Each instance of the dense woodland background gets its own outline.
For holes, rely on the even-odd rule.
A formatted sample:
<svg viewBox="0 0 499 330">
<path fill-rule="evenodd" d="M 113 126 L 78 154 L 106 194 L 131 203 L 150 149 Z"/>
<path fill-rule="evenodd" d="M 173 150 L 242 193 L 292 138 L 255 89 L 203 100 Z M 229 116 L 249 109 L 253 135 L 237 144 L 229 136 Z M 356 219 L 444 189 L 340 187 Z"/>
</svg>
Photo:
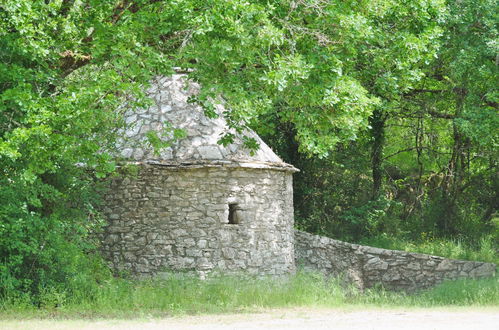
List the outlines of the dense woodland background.
<svg viewBox="0 0 499 330">
<path fill-rule="evenodd" d="M 112 150 L 118 129 L 124 125 L 119 105 L 148 106 L 143 89 L 153 75 L 171 75 L 173 66 L 194 70 L 188 74 L 204 88 L 195 101 L 203 105 L 208 115 L 214 116 L 212 100 L 222 96 L 228 110 L 226 115 L 234 132 L 247 126 L 256 130 L 283 159 L 302 170 L 294 176 L 296 228 L 344 240 L 397 248 L 442 247 L 441 254 L 458 246 L 467 253 L 488 249 L 497 262 L 499 189 L 498 172 L 498 75 L 499 53 L 497 0 L 268 0 L 262 1 L 222 0 L 0 0 L 0 296 L 15 292 L 36 296 L 51 290 L 85 287 L 109 277 L 109 272 L 96 252 L 96 242 L 89 237 L 104 223 L 98 212 L 101 179 L 113 174 L 116 164 L 110 155 L 99 150 Z M 168 145 L 152 134 L 149 143 L 157 149 Z M 231 133 L 221 138 L 221 143 L 230 143 Z M 256 148 L 255 141 L 247 139 L 248 148 Z"/>
</svg>

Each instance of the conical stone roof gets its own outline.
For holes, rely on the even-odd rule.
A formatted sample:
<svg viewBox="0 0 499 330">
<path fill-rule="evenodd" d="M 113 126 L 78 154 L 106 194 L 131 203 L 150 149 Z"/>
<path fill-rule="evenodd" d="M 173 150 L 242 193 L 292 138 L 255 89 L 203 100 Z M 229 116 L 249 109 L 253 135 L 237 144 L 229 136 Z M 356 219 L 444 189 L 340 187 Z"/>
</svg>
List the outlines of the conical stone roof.
<svg viewBox="0 0 499 330">
<path fill-rule="evenodd" d="M 206 116 L 201 106 L 188 102 L 189 96 L 194 95 L 199 91 L 199 85 L 193 82 L 188 82 L 185 74 L 175 74 L 169 77 L 158 77 L 153 80 L 147 94 L 154 102 L 152 106 L 146 109 L 139 109 L 125 112 L 125 118 L 128 128 L 123 132 L 124 140 L 120 143 L 119 150 L 120 156 L 130 161 L 141 163 L 157 164 L 168 166 L 233 166 L 267 168 L 296 171 L 294 167 L 283 162 L 263 141 L 254 131 L 246 131 L 243 135 L 256 139 L 260 147 L 253 154 L 245 147 L 241 136 L 236 134 L 233 144 L 225 146 L 218 143 L 221 136 L 229 131 L 227 124 L 222 115 L 224 110 L 223 106 L 216 104 L 216 110 L 220 117 L 212 119 Z M 172 128 L 184 129 L 186 137 L 176 140 L 170 147 L 162 149 L 159 154 L 154 154 L 153 149 L 146 143 L 148 131 L 156 131 L 158 136 L 168 139 L 172 137 Z"/>
</svg>

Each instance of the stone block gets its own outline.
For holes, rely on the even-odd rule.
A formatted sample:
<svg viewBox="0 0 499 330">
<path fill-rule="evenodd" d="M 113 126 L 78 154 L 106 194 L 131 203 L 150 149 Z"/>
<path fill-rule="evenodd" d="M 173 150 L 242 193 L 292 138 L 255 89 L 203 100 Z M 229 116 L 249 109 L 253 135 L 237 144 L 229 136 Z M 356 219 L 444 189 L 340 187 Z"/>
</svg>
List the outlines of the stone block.
<svg viewBox="0 0 499 330">
<path fill-rule="evenodd" d="M 197 148 L 197 150 L 203 159 L 212 159 L 210 160 L 222 159 L 223 157 L 218 146 L 201 146 Z"/>
<path fill-rule="evenodd" d="M 388 263 L 384 261 L 377 257 L 373 257 L 369 259 L 364 266 L 364 269 L 367 270 L 384 270 L 388 269 Z"/>
<path fill-rule="evenodd" d="M 404 267 L 410 270 L 419 270 L 421 269 L 421 265 L 419 263 L 415 262 L 410 262 Z"/>
<path fill-rule="evenodd" d="M 435 270 L 438 271 L 448 271 L 456 268 L 452 261 L 448 259 L 443 259 L 438 265 Z"/>
</svg>

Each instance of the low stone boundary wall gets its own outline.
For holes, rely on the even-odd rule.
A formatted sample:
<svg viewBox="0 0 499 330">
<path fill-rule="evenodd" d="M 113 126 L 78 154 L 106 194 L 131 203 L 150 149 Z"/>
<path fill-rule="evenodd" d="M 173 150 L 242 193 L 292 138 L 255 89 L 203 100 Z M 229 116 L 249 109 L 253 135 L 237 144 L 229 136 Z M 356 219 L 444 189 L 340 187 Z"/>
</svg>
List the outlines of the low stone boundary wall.
<svg viewBox="0 0 499 330">
<path fill-rule="evenodd" d="M 329 275 L 341 275 L 361 289 L 368 288 L 378 283 L 382 284 L 386 288 L 394 290 L 412 291 L 428 288 L 448 279 L 489 277 L 495 275 L 496 264 L 490 263 L 448 259 L 441 257 L 409 252 L 383 249 L 348 243 L 295 230 L 295 255 L 296 263 L 308 269 L 317 270 Z"/>
</svg>

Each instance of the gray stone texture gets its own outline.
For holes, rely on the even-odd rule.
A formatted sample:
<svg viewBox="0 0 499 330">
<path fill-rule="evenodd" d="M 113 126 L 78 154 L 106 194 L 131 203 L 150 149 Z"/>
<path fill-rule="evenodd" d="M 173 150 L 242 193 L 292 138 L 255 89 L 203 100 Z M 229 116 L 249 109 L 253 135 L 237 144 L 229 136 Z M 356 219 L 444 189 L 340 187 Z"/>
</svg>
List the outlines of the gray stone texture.
<svg viewBox="0 0 499 330">
<path fill-rule="evenodd" d="M 146 109 L 129 109 L 124 112 L 127 128 L 122 132 L 123 138 L 118 144 L 118 157 L 125 163 L 137 164 L 139 172 L 135 176 L 123 174 L 120 178 L 110 179 L 109 190 L 105 197 L 104 213 L 109 223 L 103 236 L 102 251 L 116 270 L 125 270 L 137 275 L 152 275 L 167 270 L 192 270 L 202 275 L 215 270 L 227 273 L 244 271 L 253 274 L 286 274 L 294 270 L 292 179 L 292 172 L 297 171 L 294 167 L 285 163 L 253 132 L 248 130 L 242 135 L 230 130 L 224 118 L 225 109 L 221 104 L 216 105 L 217 118 L 208 118 L 201 107 L 187 100 L 199 91 L 199 85 L 187 80 L 185 74 L 175 74 L 170 77 L 156 77 L 147 92 L 154 105 Z M 156 155 L 146 142 L 148 131 L 153 131 L 165 141 L 173 143 Z M 255 138 L 261 147 L 254 154 L 244 147 L 243 136 Z M 235 134 L 235 141 L 226 147 L 217 143 L 222 135 L 228 132 Z M 172 142 L 172 128 L 185 130 L 186 137 Z M 229 224 L 229 204 L 236 204 L 234 218 L 238 224 Z"/>
<path fill-rule="evenodd" d="M 428 288 L 440 283 L 445 280 L 463 278 L 478 278 L 494 276 L 496 265 L 491 263 L 447 259 L 440 257 L 402 251 L 390 250 L 352 244 L 295 230 L 295 253 L 296 263 L 308 269 L 317 270 L 331 276 L 344 276 L 347 281 L 354 284 L 361 289 L 372 287 L 376 284 L 382 284 L 385 288 L 395 290 L 412 291 Z"/>
<path fill-rule="evenodd" d="M 154 104 L 146 109 L 132 109 L 125 111 L 125 121 L 128 127 L 122 132 L 123 138 L 117 145 L 119 156 L 133 161 L 174 165 L 182 163 L 189 163 L 206 164 L 215 161 L 221 161 L 264 166 L 286 167 L 292 170 L 297 170 L 282 161 L 261 139 L 255 132 L 247 130 L 240 134 L 229 128 L 224 117 L 225 110 L 222 104 L 215 104 L 215 113 L 219 116 L 215 118 L 208 118 L 201 107 L 197 104 L 188 102 L 189 97 L 197 95 L 199 89 L 199 85 L 187 79 L 185 74 L 175 74 L 169 77 L 158 77 L 151 81 L 151 87 L 147 90 L 147 94 Z M 165 148 L 157 156 L 147 144 L 147 135 L 149 131 L 155 132 L 164 141 L 173 141 L 171 147 Z M 261 147 L 252 154 L 244 145 L 243 136 L 255 139 Z M 224 133 L 231 133 L 235 135 L 234 143 L 224 146 L 218 143 Z M 173 134 L 172 129 L 183 129 L 187 137 L 177 140 L 172 140 Z"/>
<path fill-rule="evenodd" d="M 104 235 L 102 249 L 104 254 L 116 270 L 125 270 L 137 275 L 149 275 L 168 270 L 192 270 L 202 275 L 214 270 L 226 273 L 246 272 L 252 274 L 286 274 L 294 271 L 292 180 L 291 172 L 268 169 L 253 169 L 222 166 L 181 168 L 155 165 L 141 165 L 136 177 L 124 176 L 110 180 L 110 191 L 105 197 L 104 213 L 109 223 Z M 230 203 L 237 203 L 240 209 L 238 215 L 241 221 L 237 224 L 228 224 Z"/>
</svg>

